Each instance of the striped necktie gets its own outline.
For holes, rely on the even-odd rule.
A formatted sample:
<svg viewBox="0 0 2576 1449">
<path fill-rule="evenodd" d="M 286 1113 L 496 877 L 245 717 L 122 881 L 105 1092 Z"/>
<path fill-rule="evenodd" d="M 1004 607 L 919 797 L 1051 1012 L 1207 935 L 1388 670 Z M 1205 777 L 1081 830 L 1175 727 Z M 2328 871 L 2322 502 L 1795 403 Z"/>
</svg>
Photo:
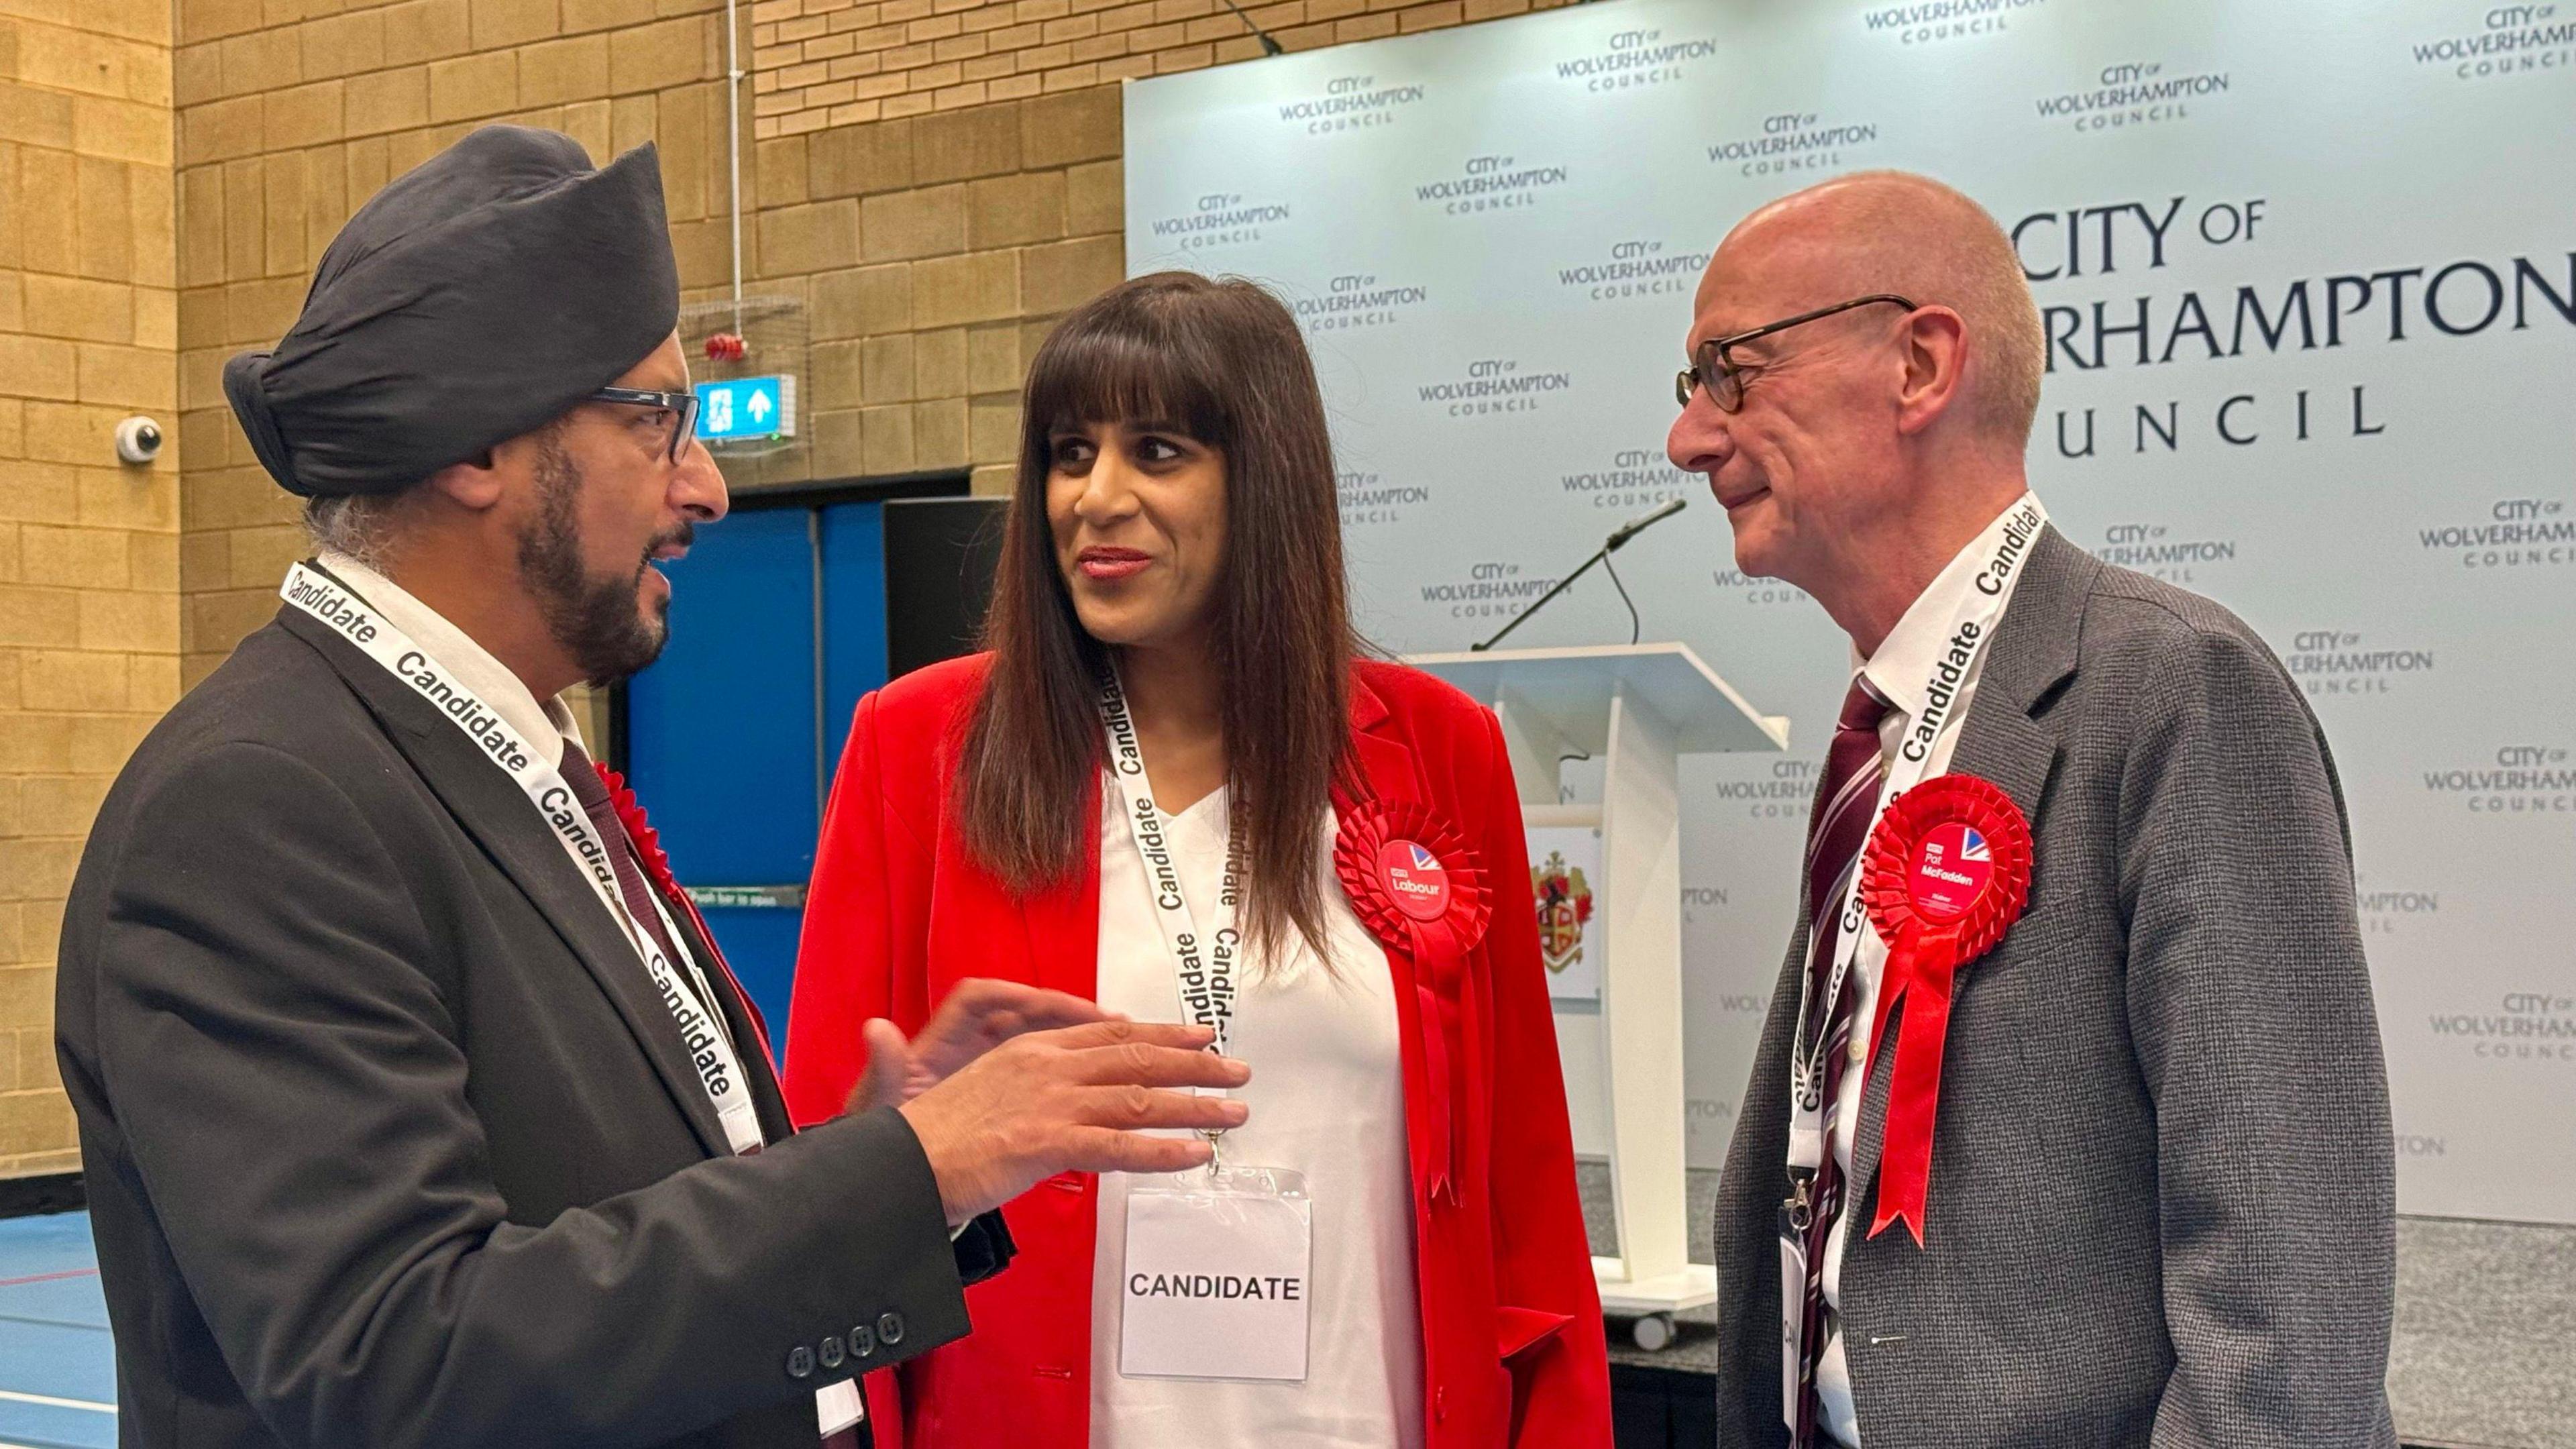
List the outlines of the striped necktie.
<svg viewBox="0 0 2576 1449">
<path fill-rule="evenodd" d="M 1811 822 L 1805 864 L 1809 926 L 1808 1001 L 1824 1001 L 1838 947 L 1840 907 L 1875 813 L 1885 774 L 1879 727 L 1891 706 L 1870 688 L 1864 676 L 1856 676 L 1843 703 Z M 1812 1184 L 1812 1218 L 1806 1233 L 1806 1305 L 1802 1321 L 1799 1412 L 1792 1443 L 1799 1449 L 1817 1442 L 1818 1401 L 1813 1379 L 1827 1337 L 1822 1282 L 1828 1237 L 1841 1208 L 1843 1182 L 1834 1151 L 1840 1091 L 1857 1008 L 1852 982 L 1835 994 L 1822 1027 L 1821 1072 L 1823 1153 Z"/>
</svg>

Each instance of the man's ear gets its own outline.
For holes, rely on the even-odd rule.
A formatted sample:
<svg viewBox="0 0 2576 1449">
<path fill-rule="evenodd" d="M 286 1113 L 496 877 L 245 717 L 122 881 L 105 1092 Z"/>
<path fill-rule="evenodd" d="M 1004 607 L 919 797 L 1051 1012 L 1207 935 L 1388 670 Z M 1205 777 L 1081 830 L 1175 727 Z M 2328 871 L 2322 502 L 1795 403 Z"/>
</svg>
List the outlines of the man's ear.
<svg viewBox="0 0 2576 1449">
<path fill-rule="evenodd" d="M 478 514 L 498 505 L 506 491 L 494 449 L 484 449 L 473 457 L 440 469 L 426 480 L 427 487 L 433 494 L 458 507 Z"/>
<path fill-rule="evenodd" d="M 1908 320 L 1899 339 L 1903 369 L 1897 402 L 1899 431 L 1910 436 L 1926 429 L 1958 399 L 1967 352 L 1964 321 L 1953 309 L 1932 304 L 1918 309 Z"/>
</svg>

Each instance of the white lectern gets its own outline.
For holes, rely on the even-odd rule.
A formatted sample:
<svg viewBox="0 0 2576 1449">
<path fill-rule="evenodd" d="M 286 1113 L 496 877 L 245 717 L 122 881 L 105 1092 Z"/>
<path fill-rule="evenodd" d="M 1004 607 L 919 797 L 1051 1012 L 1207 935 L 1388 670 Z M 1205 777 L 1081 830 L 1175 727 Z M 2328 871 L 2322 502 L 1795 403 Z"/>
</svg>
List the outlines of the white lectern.
<svg viewBox="0 0 2576 1449">
<path fill-rule="evenodd" d="M 1678 754 L 1783 750 L 1788 720 L 1761 715 L 1684 644 L 1655 644 L 1424 654 L 1406 662 L 1437 675 L 1497 711 L 1529 823 L 1598 826 L 1603 839 L 1601 1028 L 1610 1130 L 1612 1199 L 1619 1254 L 1593 1260 L 1605 1312 L 1636 1316 L 1635 1341 L 1651 1350 L 1670 1342 L 1673 1312 L 1715 1301 L 1714 1269 L 1687 1260 Z M 1559 760 L 1575 754 L 1605 760 L 1603 799 L 1598 807 L 1560 805 Z"/>
</svg>

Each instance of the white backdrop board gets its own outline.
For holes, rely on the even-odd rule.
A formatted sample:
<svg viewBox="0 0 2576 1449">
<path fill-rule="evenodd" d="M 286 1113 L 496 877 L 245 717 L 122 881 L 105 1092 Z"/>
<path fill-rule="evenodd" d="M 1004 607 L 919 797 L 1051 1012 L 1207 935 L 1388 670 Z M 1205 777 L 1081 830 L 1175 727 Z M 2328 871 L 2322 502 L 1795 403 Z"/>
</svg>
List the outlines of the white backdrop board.
<svg viewBox="0 0 2576 1449">
<path fill-rule="evenodd" d="M 2014 234 L 2051 330 L 2051 370 L 2030 458 L 2036 487 L 2078 545 L 2223 600 L 2262 630 L 2312 697 L 2350 794 L 2365 922 L 2395 1091 L 2402 1208 L 2409 1212 L 2562 1221 L 2576 1215 L 2576 661 L 2576 126 L 2576 6 L 2393 0 L 2362 7 L 2311 0 L 1938 0 L 1878 8 L 1721 0 L 1619 0 L 1136 83 L 1126 91 L 1128 267 L 1247 274 L 1290 298 L 1316 353 L 1335 427 L 1356 603 L 1373 638 L 1402 652 L 1464 648 L 1530 602 L 1617 523 L 1680 495 L 1695 505 L 1616 556 L 1649 638 L 1686 641 L 1762 707 L 1796 719 L 1789 759 L 1702 757 L 1684 766 L 1691 1159 L 1718 1166 L 1789 925 L 1806 800 L 1844 676 L 1844 641 L 1799 591 L 1736 573 L 1722 513 L 1661 452 L 1696 274 L 1728 224 L 1766 199 L 1840 171 L 1888 165 L 1931 171 L 1979 197 Z M 1515 645 L 1617 642 L 1630 625 L 1609 578 L 1595 574 L 1512 638 Z"/>
</svg>

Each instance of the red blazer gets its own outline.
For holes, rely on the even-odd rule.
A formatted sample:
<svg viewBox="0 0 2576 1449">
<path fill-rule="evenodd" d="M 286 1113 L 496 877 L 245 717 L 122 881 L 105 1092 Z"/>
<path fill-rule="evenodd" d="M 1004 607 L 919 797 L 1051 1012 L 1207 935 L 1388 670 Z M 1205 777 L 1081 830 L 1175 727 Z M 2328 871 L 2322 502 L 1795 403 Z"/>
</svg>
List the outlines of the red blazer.
<svg viewBox="0 0 2576 1449">
<path fill-rule="evenodd" d="M 1410 958 L 1392 951 L 1413 1173 L 1427 1449 L 1607 1449 L 1612 1442 L 1604 1330 L 1580 1208 L 1557 1047 L 1537 937 L 1520 809 L 1497 721 L 1464 695 L 1416 670 L 1361 661 L 1351 693 L 1356 761 L 1379 798 L 1421 801 L 1437 811 L 1477 850 L 1496 891 L 1493 920 L 1449 1000 L 1438 1002 L 1451 1090 L 1434 1094 Z M 947 785 L 989 658 L 976 655 L 914 672 L 861 700 L 824 821 L 793 993 L 784 1089 L 799 1124 L 836 1115 L 864 1066 L 860 1024 L 883 1015 L 911 1032 L 962 977 L 1004 977 L 1089 997 L 1096 993 L 1098 859 L 1095 833 L 1076 881 L 1023 901 L 968 857 L 952 820 Z M 1096 1178 L 1069 1173 L 1041 1184 L 1006 1209 L 1019 1252 L 1011 1270 L 968 1290 L 973 1336 L 868 1378 L 869 1406 L 879 1449 L 1080 1449 L 1089 1442 Z M 1451 1186 L 1431 1194 L 1427 1169 L 1439 1133 L 1451 1140 Z M 1452 1123 L 1433 1121 L 1431 1102 L 1445 1094 Z"/>
</svg>

